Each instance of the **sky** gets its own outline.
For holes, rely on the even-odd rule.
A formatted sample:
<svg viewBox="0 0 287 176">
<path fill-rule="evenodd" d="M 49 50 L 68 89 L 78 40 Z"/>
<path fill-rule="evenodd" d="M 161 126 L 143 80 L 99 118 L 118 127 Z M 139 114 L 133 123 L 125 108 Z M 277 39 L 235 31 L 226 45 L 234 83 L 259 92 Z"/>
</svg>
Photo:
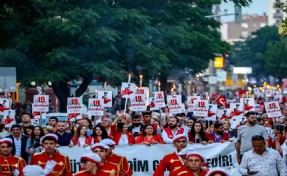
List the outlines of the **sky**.
<svg viewBox="0 0 287 176">
<path fill-rule="evenodd" d="M 243 7 L 242 10 L 242 14 L 257 14 L 262 15 L 264 12 L 268 14 L 268 4 L 269 0 L 253 0 L 253 2 L 247 7 Z M 224 11 L 224 9 L 226 9 L 228 10 L 228 14 L 230 13 L 234 13 L 234 4 L 230 2 L 229 3 L 225 3 L 221 4 L 221 13 L 225 12 Z M 223 16 L 222 18 L 221 16 L 222 22 L 233 21 L 234 21 L 234 16 Z"/>
</svg>

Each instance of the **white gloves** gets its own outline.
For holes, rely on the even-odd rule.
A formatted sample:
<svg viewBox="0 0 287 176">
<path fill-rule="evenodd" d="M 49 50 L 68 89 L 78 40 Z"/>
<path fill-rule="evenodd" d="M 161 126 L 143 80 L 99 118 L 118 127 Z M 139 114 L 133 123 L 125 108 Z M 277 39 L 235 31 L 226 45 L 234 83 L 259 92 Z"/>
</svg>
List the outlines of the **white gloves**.
<svg viewBox="0 0 287 176">
<path fill-rule="evenodd" d="M 47 161 L 47 162 L 44 169 L 44 174 L 46 175 L 50 174 L 53 170 L 56 164 L 57 164 L 54 160 L 51 160 Z"/>
</svg>

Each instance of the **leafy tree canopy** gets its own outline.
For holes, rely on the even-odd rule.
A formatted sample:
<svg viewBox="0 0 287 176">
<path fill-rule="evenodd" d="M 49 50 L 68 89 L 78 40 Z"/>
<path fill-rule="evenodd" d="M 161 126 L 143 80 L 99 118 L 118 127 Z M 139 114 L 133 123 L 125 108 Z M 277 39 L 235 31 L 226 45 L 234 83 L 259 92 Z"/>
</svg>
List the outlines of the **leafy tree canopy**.
<svg viewBox="0 0 287 176">
<path fill-rule="evenodd" d="M 2 66 L 16 66 L 18 79 L 24 86 L 29 86 L 32 80 L 40 84 L 51 81 L 53 89 L 61 103 L 61 110 L 65 109 L 66 99 L 69 95 L 67 84 L 69 80 L 83 78 L 83 82 L 75 94 L 79 96 L 85 91 L 88 85 L 93 79 L 106 80 L 111 84 L 118 85 L 125 80 L 129 72 L 136 74 L 143 73 L 146 81 L 160 74 L 165 77 L 169 75 L 172 68 L 184 69 L 191 68 L 195 72 L 201 71 L 207 67 L 209 59 L 213 58 L 213 54 L 229 50 L 229 45 L 221 40 L 220 34 L 217 30 L 220 24 L 213 19 L 208 19 L 204 16 L 211 14 L 212 5 L 220 3 L 220 0 L 174 0 L 170 1 L 162 0 L 132 0 L 101 0 L 97 1 L 85 0 L 78 1 L 74 0 L 38 0 L 34 1 L 24 0 L 1 0 L 0 5 L 0 18 L 1 22 L 0 31 L 0 62 Z M 240 5 L 247 5 L 251 1 L 232 0 Z"/>
</svg>

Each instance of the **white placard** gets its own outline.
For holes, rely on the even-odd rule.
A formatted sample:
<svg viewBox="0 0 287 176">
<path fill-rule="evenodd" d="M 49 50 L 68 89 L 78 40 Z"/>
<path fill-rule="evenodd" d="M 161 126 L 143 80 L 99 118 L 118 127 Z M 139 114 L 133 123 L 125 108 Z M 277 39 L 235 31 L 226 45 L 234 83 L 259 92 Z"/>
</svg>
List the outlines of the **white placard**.
<svg viewBox="0 0 287 176">
<path fill-rule="evenodd" d="M 196 116 L 202 117 L 206 117 L 208 116 L 208 112 L 209 106 L 208 100 L 195 100 L 194 103 L 194 108 L 193 115 Z"/>
<path fill-rule="evenodd" d="M 162 91 L 156 91 L 158 92 L 154 92 L 154 99 L 155 107 L 160 108 L 164 107 L 166 106 L 164 96 L 164 92 Z"/>
<path fill-rule="evenodd" d="M 9 108 L 9 99 L 6 99 L 0 98 L 0 106 L 4 107 L 5 108 Z"/>
<path fill-rule="evenodd" d="M 209 104 L 208 107 L 208 114 L 206 118 L 204 119 L 206 120 L 215 121 L 216 120 L 216 116 L 217 112 L 218 109 L 216 104 Z"/>
<path fill-rule="evenodd" d="M 49 110 L 49 95 L 34 95 L 33 108 L 34 111 L 41 112 L 48 112 Z"/>
<path fill-rule="evenodd" d="M 273 101 L 275 102 L 267 102 L 263 103 L 265 104 L 265 107 L 268 117 L 278 117 L 282 116 L 282 115 L 278 101 Z"/>
<path fill-rule="evenodd" d="M 170 114 L 173 114 L 182 113 L 182 108 L 181 103 L 182 105 L 182 99 L 181 95 L 168 95 L 167 98 L 167 103 L 169 110 Z"/>
<path fill-rule="evenodd" d="M 76 114 L 80 113 L 81 115 L 82 111 L 82 99 L 79 97 L 69 97 L 67 103 L 67 113 L 70 114 Z"/>
<path fill-rule="evenodd" d="M 3 113 L 3 117 L 2 122 L 5 126 L 6 127 L 10 128 L 10 126 L 11 128 L 13 124 L 16 124 L 15 115 L 15 110 L 4 110 Z"/>
<path fill-rule="evenodd" d="M 104 115 L 104 99 L 99 99 L 91 98 L 89 99 L 88 110 L 91 115 L 102 116 Z"/>
<path fill-rule="evenodd" d="M 121 92 L 122 98 L 131 98 L 131 94 L 132 95 L 136 93 L 136 85 L 132 83 L 123 82 L 121 86 Z"/>
<path fill-rule="evenodd" d="M 112 107 L 112 91 L 98 91 L 98 97 L 99 99 L 103 99 L 103 107 Z"/>
<path fill-rule="evenodd" d="M 228 119 L 228 120 L 232 118 L 230 116 L 231 110 L 229 109 L 221 109 L 217 111 L 217 118 L 218 116 L 219 120 Z"/>
<path fill-rule="evenodd" d="M 260 96 L 262 92 L 261 92 L 259 88 L 253 88 L 253 91 L 255 95 Z"/>
<path fill-rule="evenodd" d="M 196 100 L 200 100 L 200 96 L 188 96 L 187 99 L 188 110 L 189 112 L 193 112 L 194 106 L 194 101 Z"/>
<path fill-rule="evenodd" d="M 230 121 L 232 127 L 234 128 L 242 122 L 242 120 L 244 117 L 243 104 L 241 103 L 230 103 L 230 116 L 231 120 Z"/>
<path fill-rule="evenodd" d="M 147 99 L 146 94 L 133 94 L 131 97 L 131 107 L 132 111 L 146 111 Z"/>
<path fill-rule="evenodd" d="M 159 110 L 159 109 L 160 108 L 156 107 L 155 102 L 155 98 L 153 97 L 149 97 L 148 102 L 148 103 L 150 107 L 151 112 L 152 111 Z"/>
<path fill-rule="evenodd" d="M 254 98 L 245 98 L 244 101 L 245 101 L 244 104 L 244 110 L 247 111 L 255 111 L 255 107 Z M 243 102 L 243 98 L 241 98 L 240 101 L 241 105 Z"/>
</svg>

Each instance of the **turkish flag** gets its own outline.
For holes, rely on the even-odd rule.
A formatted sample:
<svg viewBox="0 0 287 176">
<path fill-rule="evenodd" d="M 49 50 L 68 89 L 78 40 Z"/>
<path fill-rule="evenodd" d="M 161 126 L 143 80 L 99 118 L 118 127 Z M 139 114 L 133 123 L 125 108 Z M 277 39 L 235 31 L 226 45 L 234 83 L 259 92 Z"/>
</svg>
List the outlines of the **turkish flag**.
<svg viewBox="0 0 287 176">
<path fill-rule="evenodd" d="M 222 95 L 221 95 L 214 101 L 217 102 L 217 103 L 222 105 L 226 108 L 230 107 L 229 106 L 224 96 Z"/>
</svg>

